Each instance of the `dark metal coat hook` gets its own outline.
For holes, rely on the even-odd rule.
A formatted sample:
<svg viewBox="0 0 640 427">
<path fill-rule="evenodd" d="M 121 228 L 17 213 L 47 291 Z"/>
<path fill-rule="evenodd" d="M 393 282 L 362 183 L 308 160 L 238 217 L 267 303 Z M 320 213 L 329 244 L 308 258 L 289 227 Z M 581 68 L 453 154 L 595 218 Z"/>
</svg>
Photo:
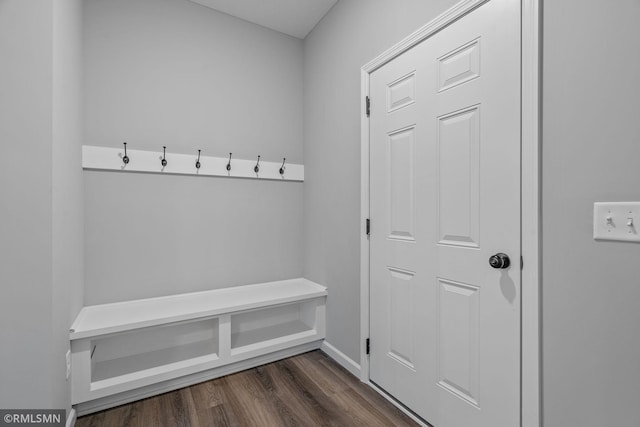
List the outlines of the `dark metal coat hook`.
<svg viewBox="0 0 640 427">
<path fill-rule="evenodd" d="M 163 146 L 163 157 L 161 161 L 161 165 L 164 167 L 166 167 L 168 163 L 166 159 L 166 146 Z"/>
<path fill-rule="evenodd" d="M 259 167 L 260 157 L 262 156 L 258 155 L 258 159 L 256 164 L 254 168 L 254 171 L 256 174 L 259 173 Z"/>
<path fill-rule="evenodd" d="M 124 157 L 122 159 L 124 164 L 127 165 L 129 163 L 130 159 L 127 155 L 127 144 L 128 143 L 124 142 Z"/>
<path fill-rule="evenodd" d="M 232 153 L 229 153 L 229 160 L 227 165 L 226 166 L 226 170 L 229 171 L 231 170 L 231 159 Z"/>
<path fill-rule="evenodd" d="M 198 156 L 197 160 L 195 164 L 196 169 L 200 169 L 201 166 L 200 157 L 201 150 L 198 150 Z"/>
<path fill-rule="evenodd" d="M 279 173 L 282 175 L 284 175 L 285 169 L 285 164 L 286 158 L 283 158 L 283 162 L 281 168 L 279 169 Z"/>
</svg>

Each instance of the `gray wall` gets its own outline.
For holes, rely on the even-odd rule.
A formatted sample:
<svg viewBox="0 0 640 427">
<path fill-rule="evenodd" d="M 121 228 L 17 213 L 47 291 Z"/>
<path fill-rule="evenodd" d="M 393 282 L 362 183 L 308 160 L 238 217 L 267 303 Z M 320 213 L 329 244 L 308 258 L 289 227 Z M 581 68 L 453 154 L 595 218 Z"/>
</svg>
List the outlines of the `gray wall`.
<svg viewBox="0 0 640 427">
<path fill-rule="evenodd" d="M 51 285 L 52 263 L 51 235 L 52 195 L 50 185 L 52 170 L 51 157 L 52 53 L 51 46 L 52 18 L 52 4 L 48 1 L 5 0 L 0 3 L 0 56 L 3 64 L 0 68 L 0 136 L 4 161 L 0 171 L 0 258 L 2 265 L 0 269 L 0 343 L 0 405 L 5 408 L 34 407 L 48 407 L 51 403 L 51 349 L 52 289 Z"/>
<path fill-rule="evenodd" d="M 566 0 L 544 2 L 543 185 L 543 367 L 544 427 L 591 427 L 602 426 L 637 427 L 640 422 L 640 244 L 628 243 L 597 242 L 592 239 L 592 210 L 594 201 L 640 201 L 640 86 L 637 81 L 640 74 L 640 3 L 636 0 L 619 0 L 615 2 Z"/>
<path fill-rule="evenodd" d="M 85 144 L 116 147 L 126 140 L 131 148 L 155 150 L 166 144 L 169 152 L 194 153 L 201 148 L 204 155 L 225 156 L 232 151 L 235 158 L 255 159 L 259 153 L 263 160 L 302 163 L 302 41 L 243 21 L 185 0 L 85 0 L 84 57 Z M 302 184 L 215 178 L 112 173 L 86 171 L 85 176 L 85 241 L 86 245 L 85 304 L 93 304 L 216 288 L 302 276 Z"/>
<path fill-rule="evenodd" d="M 304 155 L 305 171 L 304 196 L 304 276 L 329 287 L 327 306 L 327 340 L 350 358 L 359 363 L 360 277 L 360 162 L 360 112 L 362 100 L 360 96 L 360 70 L 363 65 L 456 3 L 452 0 L 421 1 L 417 0 L 387 1 L 383 0 L 340 0 L 305 39 L 304 84 Z"/>
<path fill-rule="evenodd" d="M 70 408 L 70 388 L 65 379 L 65 353 L 69 346 L 68 330 L 80 307 L 82 295 L 82 176 L 79 164 L 81 131 L 79 87 L 80 77 L 80 0 L 45 0 L 39 1 L 5 0 L 0 3 L 0 54 L 3 64 L 0 68 L 0 138 L 5 161 L 0 169 L 0 242 L 0 284 L 0 343 L 0 408 Z"/>
<path fill-rule="evenodd" d="M 254 181 L 238 179 L 101 172 L 85 172 L 86 224 L 85 230 L 87 279 L 85 300 L 86 305 L 255 283 L 302 276 L 302 183 Z"/>
</svg>

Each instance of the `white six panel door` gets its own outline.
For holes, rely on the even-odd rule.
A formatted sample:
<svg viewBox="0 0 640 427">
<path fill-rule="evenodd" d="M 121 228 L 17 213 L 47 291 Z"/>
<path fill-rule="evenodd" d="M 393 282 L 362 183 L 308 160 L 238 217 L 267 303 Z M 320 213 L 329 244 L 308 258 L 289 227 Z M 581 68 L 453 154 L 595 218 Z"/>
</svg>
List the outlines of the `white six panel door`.
<svg viewBox="0 0 640 427">
<path fill-rule="evenodd" d="M 372 73 L 370 83 L 371 108 L 370 131 L 370 205 L 372 224 L 370 243 L 370 332 L 371 338 L 370 379 L 431 424 L 438 427 L 514 427 L 520 424 L 520 5 L 518 0 L 491 0 Z M 490 256 L 505 252 L 511 259 L 511 267 L 497 270 L 489 265 Z"/>
</svg>

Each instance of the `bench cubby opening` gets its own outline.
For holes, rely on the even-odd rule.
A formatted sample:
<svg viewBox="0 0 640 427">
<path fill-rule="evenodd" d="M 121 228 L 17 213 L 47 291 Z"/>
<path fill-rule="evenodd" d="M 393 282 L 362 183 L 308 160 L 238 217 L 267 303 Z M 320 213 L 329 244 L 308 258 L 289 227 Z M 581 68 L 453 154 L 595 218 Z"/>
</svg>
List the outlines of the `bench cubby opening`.
<svg viewBox="0 0 640 427">
<path fill-rule="evenodd" d="M 120 381 L 125 382 L 134 374 L 138 377 L 164 371 L 169 371 L 180 365 L 185 366 L 216 360 L 218 356 L 218 319 L 214 318 L 198 321 L 192 321 L 140 329 L 98 338 L 91 340 L 91 382 L 93 388 L 99 388 L 103 384 L 107 385 Z"/>
<path fill-rule="evenodd" d="M 287 341 L 310 336 L 316 333 L 316 311 L 317 305 L 315 301 L 283 305 L 231 315 L 231 355 L 235 355 Z"/>
</svg>

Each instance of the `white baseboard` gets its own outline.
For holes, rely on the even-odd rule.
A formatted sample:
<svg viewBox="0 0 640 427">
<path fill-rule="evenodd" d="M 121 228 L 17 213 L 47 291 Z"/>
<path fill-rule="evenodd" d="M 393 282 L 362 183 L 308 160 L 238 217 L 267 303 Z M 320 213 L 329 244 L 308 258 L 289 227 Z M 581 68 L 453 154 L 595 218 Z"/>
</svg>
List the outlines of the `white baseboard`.
<svg viewBox="0 0 640 427">
<path fill-rule="evenodd" d="M 354 361 L 324 339 L 321 346 L 321 350 L 333 359 L 339 364 L 346 369 L 355 376 L 360 379 L 361 371 L 360 365 Z"/>
<path fill-rule="evenodd" d="M 68 427 L 74 427 L 76 422 L 77 416 L 76 410 L 73 407 L 69 412 L 69 414 L 68 414 L 65 426 Z"/>
</svg>

